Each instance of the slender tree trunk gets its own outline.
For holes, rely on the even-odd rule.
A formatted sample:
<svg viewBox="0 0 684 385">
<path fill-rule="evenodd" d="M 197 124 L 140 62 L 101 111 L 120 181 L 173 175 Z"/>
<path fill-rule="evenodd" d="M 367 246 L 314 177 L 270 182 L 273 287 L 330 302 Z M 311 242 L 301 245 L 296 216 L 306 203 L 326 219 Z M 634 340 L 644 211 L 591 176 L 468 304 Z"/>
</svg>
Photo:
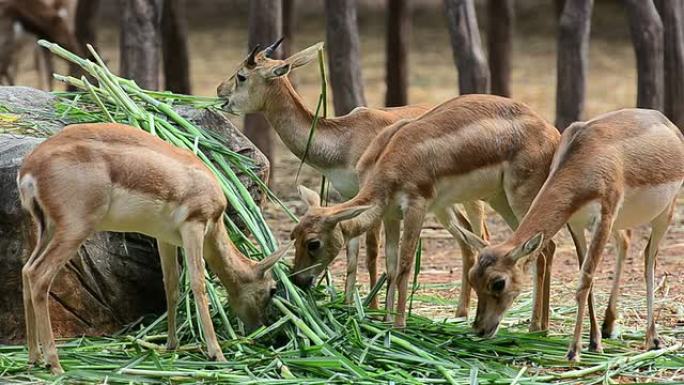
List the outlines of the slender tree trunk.
<svg viewBox="0 0 684 385">
<path fill-rule="evenodd" d="M 665 113 L 680 129 L 684 130 L 684 0 L 658 0 L 657 5 L 662 19 L 664 31 L 664 54 L 665 98 L 664 103 L 665 109 Z"/>
<path fill-rule="evenodd" d="M 482 48 L 475 9 L 473 0 L 444 0 L 454 60 L 458 70 L 460 94 L 489 93 L 489 71 L 486 58 Z"/>
<path fill-rule="evenodd" d="M 556 16 L 559 21 L 561 18 L 565 4 L 565 0 L 554 0 L 554 11 Z"/>
<path fill-rule="evenodd" d="M 664 88 L 664 72 L 663 25 L 652 0 L 625 0 L 632 39 L 635 51 L 637 66 L 637 107 L 663 110 Z"/>
<path fill-rule="evenodd" d="M 81 49 L 86 53 L 86 57 L 92 57 L 86 47 L 88 43 L 97 50 L 97 38 L 96 29 L 98 8 L 99 10 L 100 0 L 78 0 L 77 3 L 74 18 L 74 33 L 77 41 Z M 83 73 L 82 69 L 77 65 L 73 63 L 69 63 L 69 72 L 71 76 L 80 77 Z M 67 90 L 75 90 L 74 86 L 68 86 Z"/>
<path fill-rule="evenodd" d="M 294 39 L 294 25 L 296 22 L 296 14 L 297 0 L 282 0 L 282 36 L 285 37 L 281 46 L 282 57 L 287 58 L 293 53 L 292 50 Z"/>
<path fill-rule="evenodd" d="M 489 66 L 491 77 L 491 93 L 493 94 L 510 97 L 511 93 L 510 81 L 511 75 L 512 46 L 514 19 L 514 0 L 489 0 L 488 5 L 488 35 Z"/>
<path fill-rule="evenodd" d="M 178 93 L 191 94 L 190 70 L 187 37 L 186 3 L 185 0 L 164 0 L 161 25 L 162 35 L 162 50 L 164 71 L 165 89 Z"/>
<path fill-rule="evenodd" d="M 386 83 L 387 87 L 385 104 L 390 107 L 393 106 L 402 106 L 408 104 L 408 61 L 409 43 L 411 32 L 411 14 L 410 5 L 408 0 L 388 0 L 388 6 L 389 10 L 387 19 L 386 74 Z"/>
<path fill-rule="evenodd" d="M 329 76 L 333 94 L 333 101 L 336 115 L 345 115 L 355 108 L 366 104 L 363 88 L 360 59 L 360 48 L 356 12 L 356 0 L 325 0 L 326 28 L 326 42 L 328 57 Z"/>
<path fill-rule="evenodd" d="M 282 32 L 282 10 L 280 1 L 264 0 L 250 0 L 248 21 L 249 27 L 248 46 L 248 50 L 259 44 L 262 48 L 264 48 L 278 39 Z M 244 134 L 265 154 L 271 163 L 274 159 L 274 151 L 270 124 L 262 114 L 249 114 L 245 117 Z"/>
<path fill-rule="evenodd" d="M 88 43 L 97 49 L 97 38 L 96 34 L 97 14 L 101 0 L 78 0 L 74 18 L 75 26 L 75 32 L 76 38 L 81 46 L 84 47 Z"/>
<path fill-rule="evenodd" d="M 563 12 L 560 19 L 557 55 L 556 126 L 561 132 L 570 124 L 581 119 L 584 111 L 586 80 L 586 75 L 588 64 L 588 57 L 589 41 L 593 0 L 566 0 Z"/>
<path fill-rule="evenodd" d="M 134 80 L 143 88 L 155 90 L 159 89 L 159 54 L 161 41 L 160 34 L 160 26 L 162 10 L 162 0 L 120 0 L 121 18 L 121 37 L 120 42 L 121 72 L 122 76 Z"/>
</svg>

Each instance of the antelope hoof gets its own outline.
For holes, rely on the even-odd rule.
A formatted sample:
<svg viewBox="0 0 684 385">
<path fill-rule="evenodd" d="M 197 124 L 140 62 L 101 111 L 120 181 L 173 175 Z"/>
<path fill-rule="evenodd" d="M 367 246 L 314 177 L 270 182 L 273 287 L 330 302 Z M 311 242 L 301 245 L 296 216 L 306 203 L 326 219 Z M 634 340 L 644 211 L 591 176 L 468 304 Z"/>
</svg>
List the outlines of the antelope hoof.
<svg viewBox="0 0 684 385">
<path fill-rule="evenodd" d="M 571 363 L 579 363 L 580 361 L 580 355 L 579 351 L 575 348 L 574 347 L 570 349 L 569 350 L 566 355 L 567 360 Z"/>
<path fill-rule="evenodd" d="M 178 344 L 177 341 L 168 340 L 166 344 L 166 350 L 168 351 L 172 351 L 176 350 Z"/>
<path fill-rule="evenodd" d="M 599 341 L 590 341 L 589 346 L 589 351 L 599 353 L 603 353 L 604 351 L 602 345 L 603 344 Z"/>
<path fill-rule="evenodd" d="M 460 318 L 460 317 L 465 318 L 467 318 L 468 313 L 468 309 L 464 307 L 461 307 L 459 306 L 456 311 L 455 313 L 455 317 Z"/>
<path fill-rule="evenodd" d="M 393 322 L 393 316 L 391 314 L 387 313 L 383 318 L 383 322 L 389 323 Z"/>
<path fill-rule="evenodd" d="M 60 375 L 64 374 L 64 371 L 60 364 L 58 362 L 56 363 L 48 363 L 46 366 L 46 368 L 50 370 L 53 375 Z"/>
<path fill-rule="evenodd" d="M 660 349 L 664 346 L 663 342 L 660 338 L 656 336 L 657 337 L 649 338 L 647 341 L 647 347 L 646 345 L 647 350 L 655 350 Z"/>
<path fill-rule="evenodd" d="M 221 351 L 217 351 L 219 352 L 213 354 L 209 354 L 209 359 L 212 361 L 222 362 L 226 362 L 227 361 L 222 352 Z"/>
<path fill-rule="evenodd" d="M 548 330 L 540 323 L 542 322 L 534 322 L 530 324 L 529 328 L 529 332 L 539 332 Z"/>
<path fill-rule="evenodd" d="M 614 324 L 608 324 L 604 322 L 602 326 L 602 338 L 608 339 L 615 338 L 616 338 L 616 334 L 614 328 Z"/>
</svg>

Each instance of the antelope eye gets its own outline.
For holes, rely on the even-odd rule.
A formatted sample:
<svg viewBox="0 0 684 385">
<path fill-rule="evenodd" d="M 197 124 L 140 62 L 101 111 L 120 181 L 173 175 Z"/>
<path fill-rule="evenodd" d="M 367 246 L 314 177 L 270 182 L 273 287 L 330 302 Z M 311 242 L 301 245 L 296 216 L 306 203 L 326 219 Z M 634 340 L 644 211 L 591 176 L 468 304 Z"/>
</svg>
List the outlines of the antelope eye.
<svg viewBox="0 0 684 385">
<path fill-rule="evenodd" d="M 246 79 L 247 78 L 243 75 L 239 73 L 237 75 L 236 73 L 236 78 L 238 81 L 239 82 L 244 82 Z"/>
<path fill-rule="evenodd" d="M 501 292 L 505 288 L 506 282 L 504 278 L 499 277 L 499 278 L 494 279 L 491 285 L 491 290 L 494 292 Z"/>
<path fill-rule="evenodd" d="M 269 293 L 269 297 L 272 298 L 274 297 L 277 291 L 278 290 L 274 287 L 272 288 L 271 288 Z"/>
<path fill-rule="evenodd" d="M 307 249 L 310 251 L 315 251 L 321 248 L 321 244 L 320 240 L 316 239 L 314 239 L 307 242 Z"/>
</svg>

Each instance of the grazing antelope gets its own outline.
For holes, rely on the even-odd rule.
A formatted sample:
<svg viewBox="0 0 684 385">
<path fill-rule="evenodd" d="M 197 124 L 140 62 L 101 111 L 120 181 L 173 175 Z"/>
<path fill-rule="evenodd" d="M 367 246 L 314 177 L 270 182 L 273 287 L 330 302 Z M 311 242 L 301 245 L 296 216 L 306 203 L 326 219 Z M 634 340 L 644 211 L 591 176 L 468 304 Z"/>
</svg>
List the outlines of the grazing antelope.
<svg viewBox="0 0 684 385">
<path fill-rule="evenodd" d="M 494 335 L 503 314 L 520 291 L 520 286 L 524 278 L 525 266 L 545 244 L 567 223 L 574 237 L 578 237 L 578 253 L 587 255 L 582 264 L 576 296 L 578 308 L 573 340 L 567 354 L 568 359 L 575 361 L 580 359 L 582 323 L 596 268 L 600 261 L 604 247 L 611 233 L 647 223 L 651 223 L 651 234 L 645 252 L 645 277 L 647 289 L 647 320 L 646 348 L 658 348 L 661 344 L 655 326 L 653 306 L 654 296 L 654 266 L 659 244 L 671 221 L 677 197 L 684 178 L 684 137 L 677 127 L 658 111 L 639 109 L 624 109 L 599 116 L 587 122 L 575 122 L 563 134 L 549 176 L 517 230 L 506 242 L 482 249 L 478 262 L 468 274 L 478 296 L 478 306 L 475 327 L 482 335 Z M 601 334 L 592 332 L 590 349 L 601 351 Z M 589 248 L 584 240 L 585 228 L 593 233 Z M 463 231 L 473 246 L 481 243 L 476 238 Z M 612 330 L 613 318 L 604 329 Z M 593 330 L 599 330 L 596 324 L 592 321 Z"/>
<path fill-rule="evenodd" d="M 256 46 L 232 76 L 218 86 L 217 95 L 226 100 L 223 108 L 226 112 L 237 114 L 260 112 L 264 114 L 285 144 L 296 156 L 323 174 L 344 198 L 351 199 L 359 190 L 359 179 L 355 167 L 362 154 L 377 135 L 386 127 L 399 120 L 416 118 L 428 110 L 427 106 L 419 105 L 391 108 L 371 108 L 359 107 L 347 115 L 333 118 L 320 118 L 307 153 L 307 145 L 314 116 L 294 89 L 287 76 L 291 70 L 305 65 L 318 57 L 318 53 L 322 48 L 322 43 L 318 43 L 283 60 L 275 60 L 270 57 L 281 43 L 281 39 L 261 52 Z M 347 272 L 345 296 L 347 303 L 351 303 L 355 285 L 359 247 L 359 239 L 351 239 L 347 244 Z M 379 226 L 366 234 L 367 263 L 371 287 L 375 286 L 377 274 L 376 259 L 378 250 Z M 332 261 L 337 255 L 327 254 L 328 258 L 312 261 L 313 268 L 295 276 L 295 282 L 300 286 L 310 286 L 314 280 Z M 480 202 L 466 202 L 465 208 L 477 234 L 485 234 L 483 207 Z M 463 280 L 458 315 L 466 316 L 471 290 L 467 280 Z M 460 243 L 464 260 L 474 261 L 474 253 L 467 245 Z M 375 299 L 371 307 L 378 307 Z"/>
<path fill-rule="evenodd" d="M 337 254 L 344 242 L 361 235 L 383 220 L 386 233 L 388 269 L 388 292 L 385 305 L 389 314 L 393 309 L 395 287 L 399 290 L 395 326 L 404 328 L 407 286 L 423 221 L 428 210 L 433 212 L 441 224 L 457 239 L 462 238 L 454 211 L 448 209 L 456 202 L 486 200 L 506 221 L 510 227 L 515 228 L 544 182 L 560 137 L 558 131 L 525 105 L 506 98 L 489 95 L 464 95 L 445 102 L 415 120 L 399 122 L 383 131 L 359 161 L 358 171 L 362 178 L 360 190 L 355 197 L 344 203 L 328 207 L 320 207 L 318 194 L 300 187 L 301 198 L 308 203 L 309 210 L 290 234 L 295 241 L 295 269 L 302 268 L 301 261 L 323 260 Z M 531 330 L 545 329 L 548 324 L 548 315 L 543 302 L 548 296 L 548 278 L 542 283 L 542 277 L 547 277 L 554 248 L 551 243 L 545 252 L 549 263 L 538 267 L 538 281 Z M 399 256 L 399 229 L 402 218 L 404 226 Z"/>
<path fill-rule="evenodd" d="M 178 280 L 177 247 L 182 246 L 185 252 L 192 291 L 197 304 L 210 358 L 225 361 L 210 318 L 204 280 L 204 259 L 226 288 L 229 302 L 236 314 L 250 330 L 266 322 L 266 308 L 275 291 L 275 283 L 269 271 L 286 251 L 287 246 L 260 262 L 253 261 L 241 254 L 230 241 L 223 222 L 223 215 L 227 205 L 225 196 L 211 171 L 189 151 L 176 148 L 156 137 L 135 128 L 118 124 L 80 124 L 66 127 L 63 131 L 45 141 L 26 157 L 17 178 L 22 206 L 31 214 L 37 231 L 37 243 L 22 271 L 24 303 L 30 364 L 41 360 L 39 341 L 48 365 L 54 373 L 62 373 L 51 327 L 48 309 L 48 293 L 54 277 L 88 237 L 95 231 L 137 232 L 156 238 L 160 255 L 168 310 L 168 349 L 176 346 L 176 309 L 178 301 Z"/>
<path fill-rule="evenodd" d="M 0 84 L 13 85 L 17 71 L 18 60 L 16 56 L 21 53 L 21 47 L 27 45 L 34 47 L 34 63 L 39 76 L 39 86 L 44 89 L 52 89 L 53 77 L 52 79 L 53 68 L 52 55 L 45 49 L 35 46 L 35 39 L 29 34 L 55 42 L 67 49 L 80 55 L 84 55 L 84 47 L 79 43 L 74 30 L 75 23 L 74 18 L 77 0 L 0 0 L 0 65 Z"/>
</svg>

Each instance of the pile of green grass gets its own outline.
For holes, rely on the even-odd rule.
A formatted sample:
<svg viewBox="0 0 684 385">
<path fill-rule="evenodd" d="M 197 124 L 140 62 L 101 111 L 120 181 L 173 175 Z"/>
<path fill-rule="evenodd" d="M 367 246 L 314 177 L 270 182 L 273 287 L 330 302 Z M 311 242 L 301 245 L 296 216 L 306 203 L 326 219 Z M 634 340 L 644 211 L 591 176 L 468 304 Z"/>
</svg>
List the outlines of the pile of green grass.
<svg viewBox="0 0 684 385">
<path fill-rule="evenodd" d="M 467 322 L 460 320 L 434 320 L 410 314 L 406 330 L 398 331 L 379 321 L 385 313 L 366 307 L 385 285 L 385 277 L 363 298 L 357 291 L 353 306 L 344 305 L 342 296 L 327 278 L 313 292 L 303 293 L 291 284 L 287 267 L 281 263 L 274 271 L 282 287 L 274 303 L 277 322 L 246 335 L 226 304 L 224 290 L 208 275 L 208 290 L 214 322 L 228 363 L 207 362 L 195 305 L 184 275 L 185 288 L 179 308 L 178 333 L 181 344 L 176 351 L 165 351 L 166 316 L 142 320 L 111 337 L 62 340 L 58 347 L 66 375 L 53 378 L 45 368 L 27 368 L 27 349 L 23 346 L 0 346 L 0 382 L 15 383 L 49 382 L 53 383 L 162 384 L 204 383 L 305 384 L 351 383 L 356 384 L 475 384 L 608 383 L 615 378 L 628 379 L 673 372 L 684 365 L 681 342 L 657 351 L 642 352 L 634 347 L 644 339 L 642 335 L 624 335 L 620 341 L 605 341 L 606 354 L 583 353 L 583 362 L 572 369 L 564 358 L 568 338 L 527 333 L 525 329 L 531 306 L 529 295 L 523 297 L 507 317 L 508 327 L 496 339 L 484 340 L 473 335 Z M 67 120 L 75 122 L 112 121 L 127 123 L 153 133 L 177 146 L 193 150 L 216 174 L 226 195 L 249 232 L 245 234 L 226 217 L 232 237 L 243 251 L 256 259 L 275 250 L 276 242 L 258 208 L 235 174 L 242 173 L 256 179 L 249 159 L 228 150 L 211 134 L 185 120 L 172 109 L 173 105 L 189 105 L 212 108 L 217 102 L 213 99 L 144 91 L 131 81 L 113 75 L 93 51 L 96 63 L 82 59 L 51 43 L 40 42 L 55 54 L 80 65 L 98 82 L 91 84 L 88 80 L 57 76 L 61 80 L 81 88 L 82 92 L 61 94 L 58 108 Z M 572 307 L 552 309 L 554 322 L 571 322 L 574 314 Z M 416 305 L 431 298 L 415 295 Z M 413 284 L 411 306 L 418 286 Z M 263 183 L 257 180 L 271 198 Z"/>
</svg>

